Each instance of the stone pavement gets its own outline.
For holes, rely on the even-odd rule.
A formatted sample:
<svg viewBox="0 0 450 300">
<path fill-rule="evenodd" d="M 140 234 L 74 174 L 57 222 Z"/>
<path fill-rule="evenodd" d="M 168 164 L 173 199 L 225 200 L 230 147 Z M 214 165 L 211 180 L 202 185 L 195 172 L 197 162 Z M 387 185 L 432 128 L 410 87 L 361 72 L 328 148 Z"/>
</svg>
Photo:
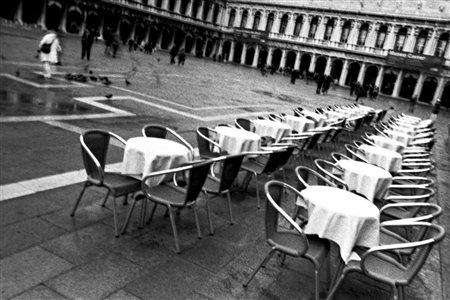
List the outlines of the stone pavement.
<svg viewBox="0 0 450 300">
<path fill-rule="evenodd" d="M 331 104 L 349 104 L 348 90 L 337 88 L 325 96 L 315 95 L 315 86 L 298 81 L 296 85 L 289 84 L 289 78 L 278 75 L 263 77 L 255 70 L 230 64 L 219 64 L 211 61 L 188 57 L 185 67 L 171 66 L 167 54 L 161 51 L 151 55 L 122 51 L 118 59 L 104 57 L 102 43 L 95 44 L 89 66 L 79 59 L 80 44 L 79 37 L 63 36 L 64 52 L 60 72 L 84 72 L 87 67 L 97 74 L 108 75 L 113 82 L 109 87 L 91 81 L 85 87 L 64 80 L 61 75 L 49 81 L 38 78 L 39 64 L 34 57 L 40 32 L 1 25 L 0 29 L 1 47 L 0 82 L 0 163 L 0 281 L 1 299 L 292 299 L 311 299 L 314 285 L 311 266 L 304 260 L 288 258 L 283 267 L 275 257 L 256 277 L 246 290 L 241 284 L 269 249 L 264 237 L 263 209 L 257 211 L 254 183 L 250 184 L 248 192 L 234 191 L 232 196 L 236 225 L 229 226 L 226 204 L 223 198 L 217 198 L 211 203 L 216 231 L 213 236 L 208 235 L 204 199 L 200 201 L 200 221 L 204 238 L 197 240 L 192 212 L 183 210 L 177 219 L 182 253 L 175 255 L 170 224 L 163 210 L 157 210 L 153 222 L 138 230 L 136 212 L 126 235 L 114 239 L 110 201 L 105 209 L 99 205 L 105 191 L 94 188 L 87 192 L 75 217 L 69 217 L 69 212 L 81 189 L 83 176 L 78 134 L 84 129 L 105 128 L 127 138 L 138 136 L 143 125 L 149 123 L 165 124 L 180 132 L 191 144 L 196 145 L 195 130 L 198 126 L 230 122 L 238 115 L 251 116 L 268 112 L 291 112 L 296 105 L 310 108 Z M 450 257 L 446 249 L 450 249 L 450 239 L 447 234 L 446 240 L 435 248 L 423 269 L 407 289 L 407 299 L 450 299 Z M 450 111 L 442 110 L 437 123 L 438 139 L 433 151 L 436 164 L 437 193 L 433 200 L 444 208 L 444 214 L 438 222 L 448 229 L 450 225 L 448 194 L 450 190 L 450 166 L 447 124 L 450 119 Z M 388 287 L 361 276 L 349 276 L 334 299 L 390 299 L 391 293 Z M 366 104 L 378 108 L 394 106 L 397 112 L 407 111 L 408 102 L 381 97 L 375 101 L 364 100 Z M 414 115 L 427 118 L 432 108 L 419 104 Z M 109 163 L 121 162 L 121 149 L 113 147 Z M 126 85 L 123 78 L 136 67 L 138 73 L 130 78 L 131 85 Z M 323 294 L 326 290 L 327 277 L 322 273 Z M 129 206 L 120 206 L 121 221 Z M 292 170 L 288 170 L 288 182 L 294 182 Z M 111 101 L 104 98 L 108 94 L 113 94 Z"/>
</svg>

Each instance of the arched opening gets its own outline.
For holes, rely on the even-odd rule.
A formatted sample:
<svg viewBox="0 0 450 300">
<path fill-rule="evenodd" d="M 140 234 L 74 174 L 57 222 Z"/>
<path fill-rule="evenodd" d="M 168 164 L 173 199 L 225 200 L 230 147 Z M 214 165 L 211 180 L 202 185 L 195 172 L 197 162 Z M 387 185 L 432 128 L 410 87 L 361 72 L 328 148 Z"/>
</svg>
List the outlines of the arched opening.
<svg viewBox="0 0 450 300">
<path fill-rule="evenodd" d="M 303 54 L 301 58 L 300 69 L 300 73 L 303 74 L 303 73 L 308 71 L 311 61 L 311 55 L 309 54 Z"/>
<path fill-rule="evenodd" d="M 425 50 L 425 45 L 427 41 L 428 37 L 428 31 L 426 30 L 421 30 L 418 35 L 416 39 L 416 41 L 413 52 L 417 54 L 423 54 L 424 48 Z"/>
<path fill-rule="evenodd" d="M 333 61 L 331 70 L 330 75 L 334 80 L 339 80 L 340 77 L 342 72 L 343 64 L 342 60 L 338 59 L 337 59 Z"/>
<path fill-rule="evenodd" d="M 388 95 L 392 95 L 396 80 L 397 80 L 397 72 L 393 72 L 395 71 L 388 69 L 384 71 L 383 79 L 380 90 L 381 92 L 382 93 Z"/>
<path fill-rule="evenodd" d="M 340 39 L 340 42 L 345 43 L 347 43 L 349 35 L 351 28 L 351 21 L 346 21 L 343 26 Z"/>
<path fill-rule="evenodd" d="M 180 29 L 177 29 L 175 33 L 174 45 L 178 48 L 181 47 L 185 37 L 185 32 Z"/>
<path fill-rule="evenodd" d="M 102 35 L 104 37 L 108 35 L 110 35 L 116 32 L 119 23 L 120 17 L 121 16 L 113 13 L 105 13 L 104 18 L 104 23 Z"/>
<path fill-rule="evenodd" d="M 132 31 L 132 26 L 130 22 L 127 18 L 122 18 L 122 20 L 120 22 L 120 33 L 119 31 L 120 37 L 121 39 L 124 44 L 127 42 L 130 37 L 131 29 Z"/>
<path fill-rule="evenodd" d="M 211 56 L 214 45 L 214 41 L 210 39 L 207 42 L 205 53 L 205 57 L 209 57 Z"/>
<path fill-rule="evenodd" d="M 50 1 L 48 4 L 47 8 L 46 17 L 46 25 L 47 29 L 57 31 L 61 22 L 63 12 L 63 8 L 61 4 L 58 2 L 54 1 Z"/>
<path fill-rule="evenodd" d="M 384 46 L 385 41 L 387 33 L 387 26 L 385 25 L 381 25 L 383 26 L 380 26 L 378 31 L 375 46 L 377 48 L 383 48 Z"/>
<path fill-rule="evenodd" d="M 68 9 L 67 16 L 66 24 L 66 28 L 67 32 L 75 34 L 79 34 L 83 20 L 83 14 L 80 8 L 76 7 L 77 6 L 73 6 Z"/>
<path fill-rule="evenodd" d="M 23 0 L 23 4 L 22 17 L 23 22 L 27 24 L 36 24 L 39 20 L 42 11 L 45 4 L 45 0 Z M 19 2 L 16 1 L 7 1 L 2 4 L 2 9 L 0 10 L 0 14 L 2 18 L 9 19 L 2 14 L 9 14 L 9 6 L 15 5 Z"/>
<path fill-rule="evenodd" d="M 246 28 L 247 24 L 248 14 L 248 10 L 244 10 L 242 14 L 240 27 L 242 28 Z"/>
<path fill-rule="evenodd" d="M 424 82 L 423 85 L 421 93 L 418 101 L 430 103 L 433 101 L 434 95 L 436 91 L 437 85 L 437 79 L 434 77 L 427 77 Z"/>
<path fill-rule="evenodd" d="M 228 40 L 224 42 L 222 49 L 222 57 L 224 60 L 228 60 L 230 52 L 231 46 L 231 41 L 228 41 Z"/>
<path fill-rule="evenodd" d="M 255 49 L 253 48 L 249 48 L 248 50 L 247 48 L 246 55 L 245 64 L 248 65 L 252 65 L 254 57 L 255 51 Z"/>
<path fill-rule="evenodd" d="M 170 45 L 172 38 L 173 32 L 170 28 L 166 29 L 162 32 L 161 45 L 161 49 L 168 49 Z"/>
<path fill-rule="evenodd" d="M 132 38 L 140 45 L 143 40 L 145 40 L 147 31 L 146 27 L 144 23 L 139 23 L 136 25 L 134 37 L 135 38 L 131 37 Z"/>
<path fill-rule="evenodd" d="M 397 34 L 394 46 L 394 50 L 397 51 L 402 51 L 405 43 L 408 30 L 406 27 L 400 28 Z"/>
<path fill-rule="evenodd" d="M 374 86 L 375 84 L 376 79 L 378 75 L 378 69 L 376 66 L 372 65 L 366 69 L 366 72 L 364 78 L 363 85 L 366 86 L 370 85 Z"/>
<path fill-rule="evenodd" d="M 187 53 L 191 53 L 192 51 L 193 44 L 194 40 L 192 36 L 191 35 L 187 35 L 186 37 L 185 44 L 185 52 Z"/>
<path fill-rule="evenodd" d="M 447 83 L 444 88 L 443 91 L 441 98 L 441 105 L 444 107 L 450 108 L 450 82 L 447 82 Z"/>
<path fill-rule="evenodd" d="M 267 61 L 268 54 L 268 50 L 265 48 L 261 50 L 259 54 L 258 63 L 258 67 L 259 69 L 262 65 L 266 65 Z"/>
<path fill-rule="evenodd" d="M 203 52 L 204 40 L 200 37 L 196 39 L 195 56 L 201 58 L 202 58 L 204 53 Z"/>
<path fill-rule="evenodd" d="M 276 49 L 273 51 L 271 65 L 277 69 L 277 70 L 279 69 L 282 55 L 282 50 L 278 49 Z"/>
<path fill-rule="evenodd" d="M 228 23 L 228 27 L 233 27 L 234 25 L 236 13 L 236 10 L 234 9 L 233 8 L 230 12 Z"/>
<path fill-rule="evenodd" d="M 318 57 L 316 61 L 316 64 L 314 72 L 319 74 L 323 74 L 325 70 L 327 62 L 327 59 L 325 57 L 321 56 L 322 57 Z"/>
<path fill-rule="evenodd" d="M 309 38 L 314 38 L 317 30 L 318 23 L 318 19 L 317 17 L 313 17 L 312 21 L 311 19 L 310 27 L 308 35 Z"/>
<path fill-rule="evenodd" d="M 354 62 L 350 64 L 346 80 L 345 79 L 345 84 L 346 86 L 350 86 L 350 84 L 358 82 L 357 81 L 360 70 L 360 64 L 356 62 Z"/>
<path fill-rule="evenodd" d="M 436 56 L 443 57 L 445 54 L 446 50 L 448 46 L 449 40 L 449 33 L 448 32 L 441 34 L 441 35 L 438 41 L 436 49 L 434 55 Z"/>
<path fill-rule="evenodd" d="M 150 27 L 149 40 L 149 42 L 152 48 L 156 45 L 160 32 L 159 28 L 158 27 L 153 25 L 153 26 Z"/>
<path fill-rule="evenodd" d="M 294 29 L 293 35 L 296 36 L 300 36 L 301 30 L 302 25 L 303 17 L 304 16 L 301 15 L 297 16 Z"/>
<path fill-rule="evenodd" d="M 266 32 L 270 32 L 272 30 L 274 19 L 274 13 L 270 13 L 267 18 L 267 21 L 265 30 Z"/>
<path fill-rule="evenodd" d="M 326 40 L 330 40 L 331 38 L 334 27 L 334 19 L 329 19 L 326 25 L 326 26 L 323 39 Z"/>
<path fill-rule="evenodd" d="M 286 33 L 287 23 L 288 25 L 288 20 L 289 18 L 287 14 L 284 14 L 281 19 L 279 30 L 280 35 L 281 34 L 285 34 Z"/>
<path fill-rule="evenodd" d="M 295 51 L 291 51 L 287 53 L 285 67 L 290 68 L 292 70 L 293 70 L 295 65 L 296 55 L 297 55 Z"/>
<path fill-rule="evenodd" d="M 399 97 L 410 99 L 413 94 L 416 83 L 417 85 L 418 74 L 416 73 L 407 73 L 403 78 L 402 85 L 400 90 Z"/>
<path fill-rule="evenodd" d="M 259 30 L 259 26 L 261 18 L 261 12 L 259 11 L 258 10 L 255 14 L 253 23 L 252 28 L 254 30 Z"/>
<path fill-rule="evenodd" d="M 234 53 L 233 62 L 238 63 L 242 62 L 241 61 L 241 57 L 243 49 L 243 44 L 241 42 L 237 42 L 235 45 Z"/>
<path fill-rule="evenodd" d="M 364 46 L 367 38 L 368 33 L 369 25 L 368 23 L 365 23 L 361 25 L 357 41 L 357 45 Z"/>
</svg>

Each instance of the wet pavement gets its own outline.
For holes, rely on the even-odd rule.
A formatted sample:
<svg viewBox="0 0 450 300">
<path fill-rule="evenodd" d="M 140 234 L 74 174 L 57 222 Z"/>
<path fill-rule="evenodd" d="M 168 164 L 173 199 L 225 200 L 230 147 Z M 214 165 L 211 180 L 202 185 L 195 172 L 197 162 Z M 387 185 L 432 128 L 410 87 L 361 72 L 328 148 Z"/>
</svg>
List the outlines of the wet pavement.
<svg viewBox="0 0 450 300">
<path fill-rule="evenodd" d="M 1 154 L 0 187 L 3 200 L 6 192 L 19 189 L 30 192 L 0 202 L 0 299 L 295 299 L 311 299 L 314 287 L 311 266 L 303 260 L 288 259 L 283 267 L 275 258 L 256 277 L 246 290 L 241 284 L 269 249 L 264 238 L 263 210 L 257 210 L 254 184 L 250 185 L 248 193 L 234 191 L 232 195 L 236 224 L 229 226 L 225 199 L 217 198 L 211 204 L 216 231 L 214 236 L 208 235 L 204 200 L 200 201 L 200 221 L 204 237 L 198 241 L 191 211 L 183 211 L 177 219 L 182 252 L 179 256 L 174 253 L 170 223 L 159 208 L 152 223 L 143 229 L 137 229 L 137 215 L 133 219 L 127 234 L 116 239 L 113 233 L 111 202 L 105 209 L 99 205 L 105 191 L 94 188 L 87 193 L 75 218 L 69 217 L 69 212 L 81 188 L 82 163 L 78 135 L 83 129 L 100 128 L 111 130 L 125 138 L 139 136 L 142 126 L 149 123 L 165 124 L 181 133 L 192 145 L 196 145 L 195 129 L 199 126 L 230 122 L 237 116 L 253 116 L 270 112 L 292 113 L 292 108 L 298 106 L 309 108 L 332 104 L 348 104 L 353 100 L 346 89 L 334 88 L 325 96 L 315 95 L 315 86 L 300 80 L 293 86 L 287 77 L 278 75 L 263 77 L 254 69 L 188 57 L 184 68 L 170 65 L 167 53 L 160 51 L 151 55 L 121 51 L 119 59 L 104 57 L 102 43 L 94 44 L 91 63 L 79 60 L 80 42 L 77 36 L 63 36 L 63 65 L 58 68 L 59 74 L 49 81 L 39 77 L 41 67 L 34 57 L 38 41 L 42 33 L 1 25 L 0 29 L 1 47 L 0 78 L 0 144 Z M 407 299 L 450 299 L 450 256 L 445 250 L 450 248 L 449 236 L 434 249 L 422 271 L 406 290 Z M 433 151 L 437 169 L 432 175 L 438 183 L 436 196 L 433 200 L 446 210 L 438 222 L 450 229 L 448 194 L 450 190 L 450 162 L 447 124 L 450 120 L 450 112 L 444 109 L 439 116 L 437 124 L 438 139 Z M 390 299 L 390 288 L 360 276 L 349 276 L 334 299 Z M 396 112 L 405 112 L 409 102 L 380 97 L 375 101 L 364 99 L 365 104 L 377 108 L 395 107 Z M 96 76 L 107 76 L 113 82 L 109 86 L 90 79 L 83 83 L 66 80 L 64 74 L 69 73 L 90 75 L 88 69 Z M 429 117 L 431 106 L 419 104 L 414 115 L 423 118 Z M 108 163 L 121 162 L 121 149 L 114 147 Z M 137 68 L 137 73 L 130 77 L 131 84 L 127 85 L 123 79 Z M 128 206 L 120 206 L 120 220 L 124 219 Z M 322 297 L 326 289 L 327 277 L 322 275 Z M 288 182 L 294 182 L 291 168 L 288 172 Z"/>
</svg>

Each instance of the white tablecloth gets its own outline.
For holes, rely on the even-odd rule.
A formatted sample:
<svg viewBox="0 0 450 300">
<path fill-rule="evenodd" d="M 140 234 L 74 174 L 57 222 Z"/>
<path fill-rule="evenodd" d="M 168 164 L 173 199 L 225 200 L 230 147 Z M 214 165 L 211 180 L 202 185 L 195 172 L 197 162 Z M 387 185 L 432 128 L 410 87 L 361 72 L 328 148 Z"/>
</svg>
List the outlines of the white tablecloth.
<svg viewBox="0 0 450 300">
<path fill-rule="evenodd" d="M 254 133 L 244 130 L 231 127 L 219 126 L 215 128 L 217 133 L 219 146 L 230 154 L 237 154 L 247 152 L 259 151 L 261 147 L 261 137 Z"/>
<path fill-rule="evenodd" d="M 397 172 L 401 168 L 402 162 L 402 155 L 395 151 L 386 149 L 381 147 L 368 145 L 360 145 L 360 149 L 364 151 L 365 157 L 370 163 L 380 167 L 387 171 L 392 172 Z"/>
<path fill-rule="evenodd" d="M 401 132 L 390 130 L 386 130 L 385 133 L 391 138 L 405 145 L 405 146 L 409 145 L 413 138 L 413 136 Z"/>
<path fill-rule="evenodd" d="M 124 174 L 145 176 L 153 172 L 175 168 L 191 160 L 191 153 L 189 149 L 183 145 L 173 141 L 159 138 L 141 137 L 136 137 L 128 140 L 125 148 L 123 162 L 122 166 Z M 156 185 L 162 182 L 164 178 L 156 177 L 151 180 L 150 184 Z"/>
<path fill-rule="evenodd" d="M 255 126 L 255 133 L 261 136 L 269 136 L 274 138 L 276 142 L 278 142 L 285 136 L 287 136 L 291 134 L 292 129 L 288 124 L 282 123 L 278 121 L 274 121 L 265 119 L 257 119 L 259 120 L 254 120 L 252 121 Z"/>
<path fill-rule="evenodd" d="M 386 149 L 395 151 L 401 154 L 402 154 L 405 148 L 404 144 L 390 138 L 379 135 L 372 137 L 372 141 L 373 141 L 375 145 Z"/>
<path fill-rule="evenodd" d="M 302 112 L 305 116 L 309 116 L 315 120 L 317 124 L 316 123 L 316 127 L 320 127 L 324 126 L 327 119 L 327 117 L 321 114 L 316 113 L 311 111 L 305 110 L 302 111 Z"/>
<path fill-rule="evenodd" d="M 360 194 L 365 196 L 369 200 L 373 202 L 375 198 L 379 199 L 383 198 L 388 188 L 392 182 L 392 177 L 389 172 L 379 167 L 362 162 L 351 160 L 339 160 L 336 164 L 344 170 L 343 179 L 348 186 L 350 191 L 355 191 Z"/>
<path fill-rule="evenodd" d="M 304 230 L 306 234 L 315 234 L 322 238 L 325 238 L 333 241 L 339 245 L 342 259 L 346 263 L 351 259 L 356 259 L 356 257 L 351 257 L 352 249 L 356 246 L 373 247 L 379 245 L 379 233 L 380 229 L 379 215 L 379 211 L 374 204 L 355 194 L 336 188 L 325 186 L 310 186 L 300 192 L 306 203 L 309 218 Z M 297 204 L 302 205 L 302 203 Z"/>
<path fill-rule="evenodd" d="M 290 126 L 293 130 L 295 130 L 300 133 L 305 132 L 309 130 L 314 128 L 314 122 L 304 117 L 300 117 L 289 115 L 285 115 L 285 120 L 286 124 Z"/>
<path fill-rule="evenodd" d="M 403 127 L 396 125 L 397 126 L 392 126 L 391 129 L 392 131 L 404 134 L 413 136 L 414 134 L 415 136 L 415 128 L 411 127 Z"/>
</svg>

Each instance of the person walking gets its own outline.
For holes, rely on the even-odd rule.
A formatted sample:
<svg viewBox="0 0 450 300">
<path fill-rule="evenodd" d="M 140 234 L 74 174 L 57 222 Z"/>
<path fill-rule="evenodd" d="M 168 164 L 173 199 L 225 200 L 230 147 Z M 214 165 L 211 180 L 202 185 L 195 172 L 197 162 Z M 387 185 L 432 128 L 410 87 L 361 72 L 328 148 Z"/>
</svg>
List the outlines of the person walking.
<svg viewBox="0 0 450 300">
<path fill-rule="evenodd" d="M 438 98 L 432 109 L 432 113 L 430 117 L 431 120 L 436 121 L 438 113 L 439 113 L 440 109 L 441 100 L 439 99 Z"/>
<path fill-rule="evenodd" d="M 86 29 L 83 34 L 82 37 L 81 41 L 82 45 L 82 53 L 81 57 L 82 61 L 86 56 L 86 58 L 89 62 L 90 58 L 91 49 L 94 41 L 94 31 L 90 29 Z"/>
<path fill-rule="evenodd" d="M 44 78 L 50 78 L 54 72 L 54 65 L 58 63 L 58 52 L 62 51 L 59 40 L 55 31 L 50 30 L 41 40 L 39 44 L 39 49 L 40 59 L 43 64 L 43 68 L 44 70 L 43 74 Z"/>
<path fill-rule="evenodd" d="M 170 51 L 170 64 L 174 64 L 176 63 L 175 58 L 177 56 L 178 52 L 178 50 L 176 46 L 173 46 Z"/>
<path fill-rule="evenodd" d="M 366 95 L 366 91 L 363 85 L 361 85 L 358 81 L 355 88 L 356 99 L 355 100 L 357 103 L 359 99 L 365 97 Z"/>
<path fill-rule="evenodd" d="M 184 65 L 186 58 L 185 50 L 183 49 L 182 48 L 178 54 L 178 66 L 184 66 Z"/>
<path fill-rule="evenodd" d="M 417 100 L 417 95 L 413 94 L 410 100 L 410 103 L 408 111 L 412 113 L 414 113 L 415 108 Z"/>
</svg>

